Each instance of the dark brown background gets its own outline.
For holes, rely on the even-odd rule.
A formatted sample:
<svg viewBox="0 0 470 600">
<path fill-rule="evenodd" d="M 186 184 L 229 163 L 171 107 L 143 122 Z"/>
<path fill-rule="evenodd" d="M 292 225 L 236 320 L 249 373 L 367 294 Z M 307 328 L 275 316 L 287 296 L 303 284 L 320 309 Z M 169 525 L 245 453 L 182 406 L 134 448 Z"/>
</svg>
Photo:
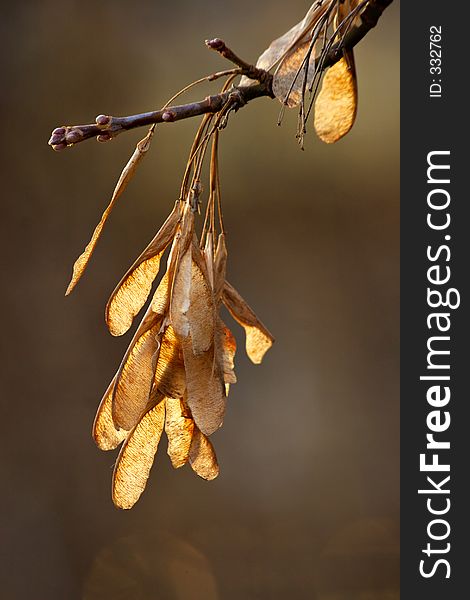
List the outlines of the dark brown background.
<svg viewBox="0 0 470 600">
<path fill-rule="evenodd" d="M 244 354 L 242 333 L 233 325 L 241 346 L 236 360 L 239 382 L 232 390 L 224 428 L 213 437 L 221 465 L 221 477 L 207 484 L 187 468 L 173 472 L 162 445 L 146 492 L 131 512 L 116 511 L 110 500 L 110 476 L 115 455 L 98 452 L 89 435 L 96 406 L 124 351 L 128 339 L 111 339 L 103 323 L 103 307 L 116 282 L 165 218 L 176 197 L 196 121 L 160 127 L 149 156 L 114 212 L 87 275 L 70 299 L 62 297 L 74 260 L 88 239 L 140 132 L 126 134 L 109 144 L 86 143 L 58 155 L 45 145 L 51 128 L 63 123 L 90 122 L 97 113 L 126 114 L 158 108 L 172 93 L 195 78 L 226 67 L 222 59 L 204 48 L 203 39 L 220 35 L 245 59 L 253 61 L 269 42 L 301 18 L 309 5 L 303 1 L 172 2 L 43 0 L 2 5 L 2 237 L 2 501 L 2 599 L 28 599 L 243 599 L 390 600 L 398 598 L 399 437 L 398 424 L 398 222 L 399 156 L 398 4 L 393 5 L 357 50 L 360 103 L 357 124 L 350 135 L 334 147 L 323 145 L 310 131 L 302 153 L 295 142 L 295 113 L 287 115 L 282 127 L 275 126 L 280 105 L 266 99 L 257 100 L 233 117 L 221 137 L 221 176 L 228 237 L 230 278 L 274 333 L 277 341 L 261 366 L 250 365 Z M 187 101 L 209 94 L 209 85 L 190 94 Z"/>
</svg>

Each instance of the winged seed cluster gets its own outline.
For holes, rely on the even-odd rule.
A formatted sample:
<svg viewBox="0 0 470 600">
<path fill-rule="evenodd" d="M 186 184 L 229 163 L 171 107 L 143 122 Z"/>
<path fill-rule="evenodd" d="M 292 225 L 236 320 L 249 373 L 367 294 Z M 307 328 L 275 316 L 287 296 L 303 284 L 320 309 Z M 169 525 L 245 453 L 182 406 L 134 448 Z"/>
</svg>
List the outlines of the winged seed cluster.
<svg viewBox="0 0 470 600">
<path fill-rule="evenodd" d="M 237 382 L 234 371 L 235 339 L 219 315 L 221 304 L 225 305 L 234 319 L 245 329 L 247 355 L 258 364 L 275 340 L 240 295 L 226 280 L 227 254 L 222 216 L 218 167 L 218 137 L 233 107 L 229 102 L 218 113 L 205 115 L 194 140 L 183 179 L 180 197 L 167 219 L 148 246 L 127 272 L 112 294 L 106 307 L 106 322 L 112 335 L 119 336 L 127 332 L 150 295 L 165 251 L 169 248 L 167 268 L 131 341 L 123 359 L 100 404 L 93 426 L 93 436 L 100 450 L 111 450 L 122 444 L 113 473 L 112 498 L 117 507 L 128 509 L 133 506 L 144 490 L 163 431 L 168 439 L 168 453 L 173 467 L 178 468 L 188 463 L 197 474 L 208 481 L 218 476 L 219 468 L 210 436 L 222 426 L 230 384 Z M 308 115 L 316 97 L 314 122 L 317 135 L 327 143 L 335 142 L 351 129 L 356 115 L 357 89 L 352 49 L 344 51 L 342 58 L 327 70 L 317 95 L 325 60 L 333 44 L 342 44 L 348 32 L 368 4 L 367 0 L 319 0 L 312 5 L 303 20 L 273 42 L 257 61 L 257 68 L 273 70 L 273 92 L 283 105 L 300 108 L 298 137 L 302 140 Z M 110 202 L 84 251 L 75 263 L 72 278 L 66 293 L 70 293 L 81 277 L 91 257 L 112 208 L 132 177 L 138 164 L 147 153 L 155 128 L 155 123 L 137 146 L 119 179 Z M 210 163 L 209 194 L 202 231 L 199 238 L 195 226 L 195 216 L 199 211 L 201 190 L 200 175 L 210 140 L 212 144 Z M 237 75 L 237 70 L 218 73 L 210 77 L 228 76 L 221 92 L 227 91 Z M 53 133 L 50 143 L 58 150 L 65 143 L 54 146 L 58 133 Z M 310 107 L 306 105 L 306 92 L 311 94 Z M 251 81 L 243 77 L 240 85 L 250 85 Z"/>
<path fill-rule="evenodd" d="M 97 445 L 104 450 L 114 449 L 123 442 L 114 470 L 112 494 L 114 503 L 120 508 L 131 508 L 144 490 L 163 430 L 168 438 L 168 451 L 173 467 L 178 468 L 189 462 L 193 470 L 204 479 L 214 479 L 218 474 L 217 459 L 209 436 L 222 426 L 229 386 L 236 382 L 234 370 L 235 338 L 219 316 L 220 304 L 224 303 L 236 321 L 245 328 L 247 353 L 253 362 L 259 363 L 273 341 L 272 336 L 237 292 L 225 279 L 227 253 L 224 234 L 219 235 L 215 251 L 209 234 L 205 247 L 201 249 L 194 229 L 195 201 L 189 199 L 184 202 L 177 201 L 170 215 L 147 248 L 128 271 L 112 294 L 106 308 L 106 321 L 112 335 L 122 335 L 129 329 L 135 316 L 146 302 L 165 250 L 171 244 L 166 271 L 128 348 L 119 369 L 102 400 L 95 419 L 93 433 Z"/>
</svg>

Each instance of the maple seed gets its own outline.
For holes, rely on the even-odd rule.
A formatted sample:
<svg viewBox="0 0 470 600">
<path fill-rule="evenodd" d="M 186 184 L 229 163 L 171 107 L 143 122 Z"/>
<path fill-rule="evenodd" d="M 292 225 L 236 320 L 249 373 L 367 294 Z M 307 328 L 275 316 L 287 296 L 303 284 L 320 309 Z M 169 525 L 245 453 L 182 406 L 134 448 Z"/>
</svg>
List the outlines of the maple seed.
<svg viewBox="0 0 470 600">
<path fill-rule="evenodd" d="M 259 363 L 272 342 L 272 337 L 238 293 L 225 281 L 226 259 L 225 235 L 221 233 L 215 246 L 215 224 L 205 235 L 205 243 L 199 243 L 194 230 L 195 213 L 191 205 L 198 197 L 201 187 L 197 173 L 188 186 L 185 200 L 176 202 L 172 212 L 149 245 L 123 278 L 108 302 L 106 317 L 111 333 L 119 335 L 125 332 L 146 300 L 159 268 L 160 259 L 167 246 L 171 244 L 167 269 L 133 338 L 117 373 L 107 390 L 99 407 L 93 430 L 94 440 L 102 450 L 110 450 L 123 442 L 113 477 L 113 501 L 118 508 L 130 509 L 144 491 L 163 430 L 168 438 L 168 453 L 174 469 L 188 463 L 196 474 L 208 481 L 217 477 L 219 470 L 215 451 L 208 437 L 222 425 L 227 402 L 228 386 L 236 382 L 234 370 L 235 339 L 218 315 L 221 303 L 225 303 L 237 321 L 244 326 L 247 334 L 247 351 L 253 362 Z M 214 189 L 217 166 L 214 161 L 210 187 Z"/>
<path fill-rule="evenodd" d="M 350 53 L 350 67 L 347 60 L 343 58 L 329 69 L 324 77 L 322 87 L 315 104 L 314 124 L 317 135 L 326 143 L 335 143 L 350 131 L 354 123 L 357 110 L 357 86 L 352 53 Z"/>
<path fill-rule="evenodd" d="M 230 112 L 259 96 L 277 97 L 283 106 L 300 107 L 297 137 L 302 141 L 308 117 L 316 97 L 314 125 L 319 138 L 328 143 L 336 142 L 351 129 L 356 115 L 357 88 L 352 47 L 357 42 L 345 44 L 350 34 L 357 37 L 374 26 L 383 9 L 391 0 L 314 0 L 305 17 L 280 37 L 274 40 L 258 59 L 255 67 L 239 59 L 219 37 L 206 41 L 206 46 L 238 66 L 197 80 L 176 93 L 159 111 L 120 119 L 101 114 L 96 117 L 95 125 L 61 126 L 52 131 L 49 143 L 56 152 L 95 135 L 98 142 L 107 142 L 124 130 L 151 122 L 147 135 L 140 140 L 120 175 L 108 204 L 87 245 L 75 262 L 66 295 L 72 291 L 85 271 L 112 210 L 148 151 L 158 123 L 170 122 L 205 113 L 192 145 L 181 188 L 171 213 L 142 253 L 127 271 L 111 295 L 106 307 L 105 319 L 111 335 L 120 336 L 127 332 L 148 299 L 160 270 L 160 264 L 168 248 L 167 269 L 159 281 L 118 369 L 101 400 L 93 426 L 93 437 L 100 450 L 111 450 L 121 446 L 113 474 L 112 496 L 115 506 L 130 509 L 144 491 L 163 433 L 168 439 L 168 454 L 174 469 L 188 465 L 201 479 L 212 480 L 219 475 L 219 467 L 215 451 L 209 437 L 223 425 L 230 386 L 237 382 L 235 371 L 236 340 L 219 314 L 224 305 L 235 321 L 245 330 L 245 351 L 253 363 L 260 364 L 275 339 L 240 294 L 226 279 L 227 256 L 219 177 L 218 140 Z M 205 102 L 175 108 L 173 101 L 196 84 L 222 77 L 228 77 L 218 96 L 208 97 Z M 203 202 L 204 161 L 211 140 L 207 201 Z M 206 205 L 202 229 L 194 223 Z M 323 71 L 327 68 L 321 90 L 317 95 Z M 232 85 L 238 74 L 243 76 L 238 86 Z M 311 93 L 310 104 L 306 103 L 306 91 Z M 244 94 L 248 86 L 257 93 Z M 251 86 L 255 79 L 261 85 Z"/>
<path fill-rule="evenodd" d="M 78 258 L 74 264 L 72 278 L 67 289 L 66 296 L 71 292 L 81 277 L 86 267 L 95 248 L 107 219 L 116 201 L 126 187 L 132 177 L 138 163 L 145 154 L 148 149 L 150 140 L 153 134 L 153 128 L 151 128 L 148 134 L 143 139 L 139 141 L 133 154 L 124 168 L 115 187 L 110 203 L 104 212 L 100 221 L 93 232 L 92 238 L 86 247 L 84 251 Z M 98 136 L 98 141 L 109 141 L 106 139 L 99 139 L 103 136 Z M 110 134 L 102 134 L 107 136 Z"/>
</svg>

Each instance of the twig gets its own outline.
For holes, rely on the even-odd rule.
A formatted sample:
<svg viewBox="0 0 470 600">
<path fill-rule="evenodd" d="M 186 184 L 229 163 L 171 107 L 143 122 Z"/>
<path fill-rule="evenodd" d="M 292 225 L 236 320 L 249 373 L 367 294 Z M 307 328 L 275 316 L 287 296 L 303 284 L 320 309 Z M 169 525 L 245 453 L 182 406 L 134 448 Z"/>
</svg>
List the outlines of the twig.
<svg viewBox="0 0 470 600">
<path fill-rule="evenodd" d="M 216 51 L 222 56 L 239 67 L 245 76 L 261 83 L 271 83 L 272 76 L 263 69 L 261 69 L 247 63 L 238 57 L 231 49 L 227 47 L 224 41 L 219 38 L 205 41 L 207 47 Z"/>
<path fill-rule="evenodd" d="M 156 111 L 121 117 L 115 117 L 103 115 L 98 116 L 95 123 L 91 124 L 59 127 L 53 131 L 49 143 L 55 150 L 61 150 L 67 146 L 76 144 L 90 138 L 97 137 L 98 141 L 107 141 L 125 131 L 153 124 L 174 122 L 185 119 L 209 113 L 218 113 L 232 96 L 233 108 L 239 108 L 256 97 L 271 96 L 266 83 L 253 86 L 236 87 L 224 93 L 210 96 L 201 101 L 177 106 L 173 106 Z"/>
<path fill-rule="evenodd" d="M 237 110 L 255 98 L 265 97 L 274 98 L 272 90 L 272 74 L 247 63 L 241 59 L 218 38 L 206 42 L 208 47 L 218 52 L 225 58 L 237 65 L 241 74 L 258 81 L 258 84 L 238 86 L 220 94 L 209 96 L 198 102 L 175 106 L 171 106 L 155 111 L 122 117 L 99 115 L 94 124 L 65 126 L 54 129 L 48 143 L 55 150 L 60 150 L 96 136 L 98 141 L 108 141 L 123 132 L 143 126 L 160 123 L 169 123 L 205 114 L 215 114 L 230 103 L 231 110 Z M 324 70 L 334 64 L 343 56 L 343 50 L 353 49 L 377 23 L 381 15 L 393 0 L 370 0 L 360 16 L 360 23 L 353 26 L 340 42 L 334 44 L 324 58 L 320 70 Z M 202 79 L 212 81 L 219 74 L 214 74 Z"/>
</svg>

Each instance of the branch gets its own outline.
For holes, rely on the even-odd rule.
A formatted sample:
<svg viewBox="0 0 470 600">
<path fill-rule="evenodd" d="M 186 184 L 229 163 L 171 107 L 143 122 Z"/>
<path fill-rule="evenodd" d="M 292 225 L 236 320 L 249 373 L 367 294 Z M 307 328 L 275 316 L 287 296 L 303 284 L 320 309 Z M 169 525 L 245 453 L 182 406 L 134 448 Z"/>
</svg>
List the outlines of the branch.
<svg viewBox="0 0 470 600">
<path fill-rule="evenodd" d="M 257 81 L 256 85 L 235 86 L 229 91 L 208 97 L 198 102 L 168 107 L 155 111 L 122 117 L 99 115 L 94 124 L 65 126 L 54 129 L 48 143 L 53 149 L 57 151 L 94 137 L 101 142 L 109 141 L 124 131 L 148 125 L 173 122 L 209 113 L 214 114 L 223 109 L 236 111 L 255 98 L 265 97 L 274 98 L 272 90 L 272 74 L 247 63 L 241 59 L 220 40 L 216 38 L 205 42 L 208 47 L 220 53 L 223 57 L 237 65 L 240 74 Z M 341 41 L 333 45 L 322 63 L 322 70 L 330 67 L 341 59 L 345 50 L 350 50 L 363 39 L 366 34 L 376 25 L 383 12 L 394 0 L 370 0 L 360 15 L 360 23 L 353 26 Z M 209 81 L 216 78 L 217 74 L 206 78 Z"/>
<path fill-rule="evenodd" d="M 207 97 L 203 100 L 196 102 L 177 106 L 173 106 L 155 111 L 122 117 L 115 117 L 103 115 L 99 115 L 94 124 L 67 126 L 58 128 L 53 131 L 49 143 L 55 150 L 61 150 L 66 147 L 94 137 L 99 141 L 107 141 L 125 131 L 152 124 L 173 122 L 209 113 L 218 113 L 229 101 L 232 109 L 237 109 L 255 98 L 265 96 L 271 96 L 272 92 L 266 83 L 252 86 L 235 87 L 227 92 Z"/>
<path fill-rule="evenodd" d="M 241 71 L 241 73 L 250 79 L 258 81 L 262 84 L 267 84 L 270 90 L 271 86 L 272 78 L 271 74 L 264 70 L 245 62 L 236 55 L 231 49 L 227 47 L 224 41 L 219 38 L 216 38 L 212 40 L 206 40 L 206 45 L 211 49 L 215 50 L 225 58 L 239 67 Z"/>
</svg>

